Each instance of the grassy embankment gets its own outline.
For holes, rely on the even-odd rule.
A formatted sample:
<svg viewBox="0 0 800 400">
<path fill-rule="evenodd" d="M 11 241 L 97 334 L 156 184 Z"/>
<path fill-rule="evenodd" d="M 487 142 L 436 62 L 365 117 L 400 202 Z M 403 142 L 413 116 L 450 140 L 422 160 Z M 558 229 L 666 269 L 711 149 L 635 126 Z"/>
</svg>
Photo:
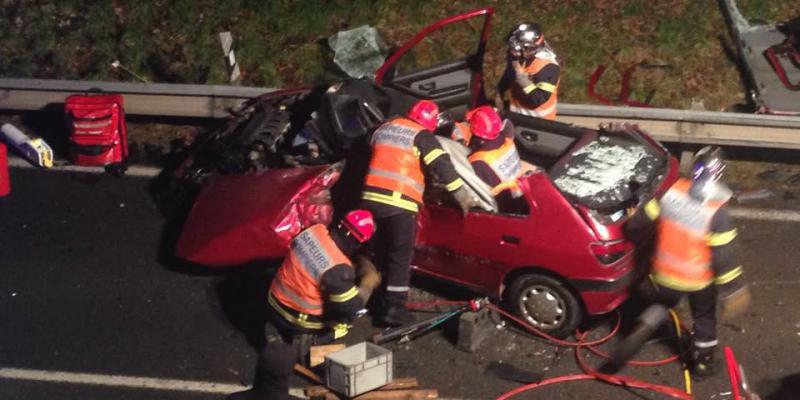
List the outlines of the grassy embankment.
<svg viewBox="0 0 800 400">
<path fill-rule="evenodd" d="M 515 22 L 534 19 L 544 26 L 549 41 L 563 60 L 562 98 L 564 102 L 591 102 L 586 93 L 587 79 L 597 65 L 606 64 L 609 68 L 598 89 L 603 93 L 616 93 L 622 68 L 641 61 L 671 65 L 664 69 L 638 69 L 634 79 L 633 97 L 641 99 L 654 89 L 653 104 L 686 109 L 692 99 L 703 100 L 708 109 L 722 109 L 743 99 L 739 75 L 723 50 L 721 39 L 728 36 L 716 1 L 640 0 L 483 1 L 357 0 L 316 1 L 231 1 L 183 0 L 138 2 L 122 0 L 97 2 L 73 0 L 42 2 L 12 0 L 3 2 L 0 11 L 0 76 L 75 79 L 134 79 L 109 67 L 114 59 L 149 80 L 157 82 L 225 83 L 226 73 L 217 33 L 224 30 L 232 30 L 246 85 L 285 86 L 334 80 L 338 72 L 331 65 L 324 39 L 336 31 L 367 24 L 377 27 L 389 45 L 394 47 L 434 20 L 486 5 L 497 9 L 485 67 L 490 85 L 501 71 L 504 46 L 502 39 Z M 739 0 L 741 10 L 751 19 L 780 22 L 798 12 L 795 0 Z M 464 34 L 454 40 L 468 42 L 473 39 Z"/>
</svg>

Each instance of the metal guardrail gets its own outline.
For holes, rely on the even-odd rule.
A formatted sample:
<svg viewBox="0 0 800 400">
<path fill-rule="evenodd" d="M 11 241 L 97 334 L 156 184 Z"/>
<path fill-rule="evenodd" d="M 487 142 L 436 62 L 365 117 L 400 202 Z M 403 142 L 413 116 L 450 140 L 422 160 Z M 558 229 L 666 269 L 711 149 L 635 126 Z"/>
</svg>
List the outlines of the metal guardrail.
<svg viewBox="0 0 800 400">
<path fill-rule="evenodd" d="M 709 144 L 792 149 L 800 149 L 800 117 L 686 110 L 567 104 L 561 103 L 559 107 L 558 121 L 584 126 L 595 127 L 602 122 L 621 121 L 636 123 L 659 141 L 692 144 Z M 227 110 L 247 99 L 274 90 L 267 88 L 215 85 L 199 85 L 107 82 L 23 79 L 0 79 L 0 109 L 19 110 L 39 110 L 50 104 L 63 103 L 65 98 L 71 94 L 89 92 L 119 93 L 125 96 L 126 113 L 136 115 L 220 118 L 229 115 Z"/>
<path fill-rule="evenodd" d="M 213 85 L 109 82 L 2 78 L 0 82 L 0 109 L 19 110 L 39 110 L 50 104 L 63 104 L 65 99 L 72 94 L 87 93 L 108 93 L 123 94 L 125 99 L 125 113 L 135 115 L 214 118 L 222 118 L 230 115 L 227 110 L 239 104 L 245 100 L 273 90 L 267 88 Z"/>
</svg>

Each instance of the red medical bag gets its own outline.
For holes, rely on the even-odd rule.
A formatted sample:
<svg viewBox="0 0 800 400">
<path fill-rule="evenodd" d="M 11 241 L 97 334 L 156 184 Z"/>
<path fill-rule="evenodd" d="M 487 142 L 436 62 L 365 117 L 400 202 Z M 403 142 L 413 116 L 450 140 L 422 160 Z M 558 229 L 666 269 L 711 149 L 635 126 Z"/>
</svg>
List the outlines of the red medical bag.
<svg viewBox="0 0 800 400">
<path fill-rule="evenodd" d="M 105 166 L 111 164 L 120 164 L 124 162 L 128 155 L 127 132 L 123 108 L 123 97 L 119 95 L 72 95 L 65 100 L 65 110 L 70 132 L 70 141 L 72 145 L 72 160 L 74 164 L 85 166 Z"/>
</svg>

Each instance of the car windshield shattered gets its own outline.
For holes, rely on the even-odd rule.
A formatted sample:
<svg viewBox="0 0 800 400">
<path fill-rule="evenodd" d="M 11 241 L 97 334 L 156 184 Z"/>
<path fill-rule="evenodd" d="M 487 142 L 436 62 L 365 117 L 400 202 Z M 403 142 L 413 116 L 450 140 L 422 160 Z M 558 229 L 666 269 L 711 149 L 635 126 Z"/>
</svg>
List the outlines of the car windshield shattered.
<svg viewBox="0 0 800 400">
<path fill-rule="evenodd" d="M 631 200 L 638 188 L 646 186 L 663 167 L 663 158 L 642 145 L 628 141 L 603 136 L 573 152 L 570 159 L 554 179 L 554 183 L 562 192 L 575 199 L 580 203 L 594 209 L 600 209 L 616 207 Z"/>
</svg>

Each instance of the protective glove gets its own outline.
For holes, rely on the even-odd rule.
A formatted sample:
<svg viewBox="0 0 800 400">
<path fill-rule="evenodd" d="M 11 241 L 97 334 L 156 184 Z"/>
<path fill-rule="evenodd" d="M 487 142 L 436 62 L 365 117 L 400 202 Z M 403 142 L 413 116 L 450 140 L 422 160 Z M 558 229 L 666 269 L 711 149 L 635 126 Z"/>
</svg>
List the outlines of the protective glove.
<svg viewBox="0 0 800 400">
<path fill-rule="evenodd" d="M 529 74 L 527 73 L 522 65 L 518 60 L 514 60 L 511 64 L 515 71 L 515 81 L 520 88 L 525 89 L 533 83 L 530 78 Z"/>
<path fill-rule="evenodd" d="M 751 295 L 748 286 L 744 286 L 721 299 L 721 309 L 720 314 L 721 318 L 725 320 L 734 318 L 746 312 L 751 302 Z"/>
<path fill-rule="evenodd" d="M 366 255 L 358 255 L 355 262 L 357 276 L 359 277 L 360 283 L 358 288 L 360 297 L 361 297 L 365 304 L 369 299 L 373 291 L 380 286 L 381 281 L 381 277 L 374 264 Z"/>
<path fill-rule="evenodd" d="M 467 214 L 471 208 L 480 206 L 480 200 L 466 185 L 462 185 L 462 186 L 453 192 L 451 193 L 461 209 L 463 215 L 467 215 Z"/>
</svg>

